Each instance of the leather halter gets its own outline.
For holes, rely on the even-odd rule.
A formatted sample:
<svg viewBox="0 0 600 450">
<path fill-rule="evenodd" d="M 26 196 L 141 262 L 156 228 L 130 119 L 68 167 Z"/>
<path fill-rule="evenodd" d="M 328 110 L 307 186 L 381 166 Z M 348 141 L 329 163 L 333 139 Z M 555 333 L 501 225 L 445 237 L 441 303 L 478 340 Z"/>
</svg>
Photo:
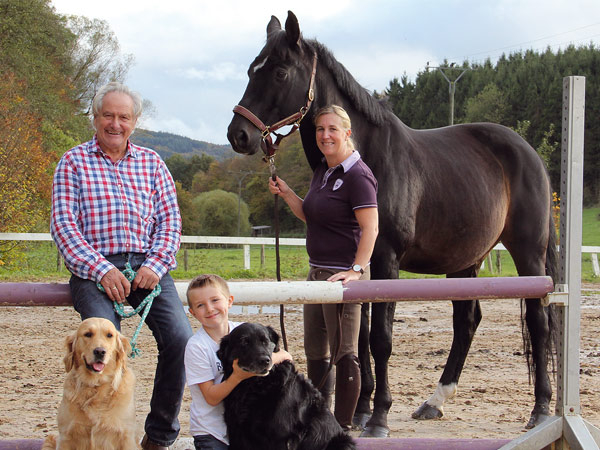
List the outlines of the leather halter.
<svg viewBox="0 0 600 450">
<path fill-rule="evenodd" d="M 238 104 L 233 108 L 233 112 L 241 115 L 251 122 L 254 126 L 260 130 L 262 136 L 261 147 L 267 158 L 272 158 L 279 146 L 281 140 L 296 131 L 299 127 L 301 121 L 309 110 L 314 98 L 314 84 L 316 75 L 317 61 L 317 55 L 315 51 L 314 56 L 312 70 L 307 96 L 307 100 L 305 105 L 301 107 L 299 111 L 269 126 L 265 125 L 256 115 L 246 108 Z M 283 135 L 275 132 L 282 127 L 293 124 L 292 128 L 287 134 Z M 275 134 L 277 137 L 274 143 L 270 134 Z"/>
</svg>

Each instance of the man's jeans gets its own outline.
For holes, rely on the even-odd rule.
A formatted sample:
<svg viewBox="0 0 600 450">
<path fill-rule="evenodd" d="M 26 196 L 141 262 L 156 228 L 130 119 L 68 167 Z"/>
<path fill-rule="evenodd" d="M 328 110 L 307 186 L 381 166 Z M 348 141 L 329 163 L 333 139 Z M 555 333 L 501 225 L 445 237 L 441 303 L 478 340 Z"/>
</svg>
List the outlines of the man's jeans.
<svg viewBox="0 0 600 450">
<path fill-rule="evenodd" d="M 171 276 L 167 273 L 160 281 L 162 292 L 154 300 L 146 321 L 156 340 L 158 351 L 158 360 L 154 382 L 154 388 L 150 404 L 150 410 L 145 423 L 145 431 L 151 441 L 162 446 L 170 446 L 176 439 L 180 429 L 178 417 L 185 385 L 184 355 L 186 343 L 193 333 L 189 322 Z M 121 317 L 114 311 L 112 301 L 98 289 L 94 281 L 72 276 L 70 282 L 73 305 L 83 320 L 92 317 L 101 317 L 112 321 L 119 331 Z M 146 258 L 144 254 L 133 253 L 113 255 L 106 258 L 122 272 L 128 260 L 133 270 L 137 271 Z M 132 292 L 126 301 L 135 309 L 151 291 L 139 289 Z"/>
</svg>

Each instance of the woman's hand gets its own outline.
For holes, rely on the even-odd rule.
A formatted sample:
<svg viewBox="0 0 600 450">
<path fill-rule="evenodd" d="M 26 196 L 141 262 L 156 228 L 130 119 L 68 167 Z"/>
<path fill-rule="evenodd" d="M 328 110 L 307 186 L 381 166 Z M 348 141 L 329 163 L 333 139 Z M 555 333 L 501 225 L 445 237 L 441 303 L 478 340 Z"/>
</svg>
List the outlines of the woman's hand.
<svg viewBox="0 0 600 450">
<path fill-rule="evenodd" d="M 332 282 L 341 280 L 344 286 L 348 281 L 359 280 L 362 275 L 360 272 L 356 272 L 353 270 L 349 270 L 345 271 L 339 272 L 326 279 Z"/>
<path fill-rule="evenodd" d="M 286 194 L 290 192 L 290 189 L 286 182 L 276 176 L 276 181 L 273 180 L 271 176 L 269 179 L 269 190 L 272 194 L 277 195 L 285 196 Z"/>
<path fill-rule="evenodd" d="M 295 192 L 280 178 L 278 176 L 274 182 L 270 176 L 269 181 L 269 190 L 272 194 L 281 196 L 290 208 L 293 214 L 301 220 L 305 222 L 306 221 L 302 207 L 303 200 L 295 194 Z"/>
</svg>

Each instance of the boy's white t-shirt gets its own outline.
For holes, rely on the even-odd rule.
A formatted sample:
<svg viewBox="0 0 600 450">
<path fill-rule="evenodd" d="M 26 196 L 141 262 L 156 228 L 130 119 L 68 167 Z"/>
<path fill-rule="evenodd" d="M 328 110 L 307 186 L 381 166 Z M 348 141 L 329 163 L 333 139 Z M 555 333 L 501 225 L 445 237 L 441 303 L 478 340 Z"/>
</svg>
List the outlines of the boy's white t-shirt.
<svg viewBox="0 0 600 450">
<path fill-rule="evenodd" d="M 210 337 L 202 327 L 188 340 L 185 351 L 185 364 L 186 380 L 190 390 L 192 399 L 190 410 L 190 432 L 192 436 L 209 434 L 226 444 L 229 444 L 223 415 L 224 411 L 223 401 L 215 406 L 208 405 L 198 385 L 200 383 L 212 380 L 217 384 L 221 383 L 224 374 L 221 362 L 216 353 L 220 345 Z M 229 331 L 231 331 L 241 323 L 229 321 Z"/>
</svg>

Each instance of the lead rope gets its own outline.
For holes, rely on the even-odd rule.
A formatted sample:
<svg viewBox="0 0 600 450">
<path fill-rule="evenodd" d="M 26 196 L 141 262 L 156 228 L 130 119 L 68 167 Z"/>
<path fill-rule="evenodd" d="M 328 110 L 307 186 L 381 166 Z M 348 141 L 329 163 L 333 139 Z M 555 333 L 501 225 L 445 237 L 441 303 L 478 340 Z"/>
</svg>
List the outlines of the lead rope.
<svg viewBox="0 0 600 450">
<path fill-rule="evenodd" d="M 123 318 L 129 318 L 143 310 L 140 322 L 138 325 L 130 342 L 132 350 L 129 357 L 134 358 L 140 355 L 141 351 L 137 348 L 136 343 L 139 334 L 152 305 L 154 299 L 160 294 L 162 289 L 160 284 L 157 284 L 150 294 L 130 313 L 125 312 L 124 305 L 115 301 L 113 303 L 113 308 L 118 315 Z M 135 279 L 136 273 L 132 268 L 129 262 L 127 262 L 123 271 L 123 275 L 131 282 Z M 97 283 L 97 287 L 101 292 L 105 293 L 104 287 L 99 283 Z"/>
<path fill-rule="evenodd" d="M 275 194 L 274 197 L 274 215 L 275 239 L 276 261 L 276 273 L 277 281 L 281 282 L 280 256 L 279 236 L 280 232 L 279 227 L 279 212 L 278 201 L 279 195 Z M 280 325 L 284 349 L 288 352 L 288 346 L 284 319 L 285 313 L 283 304 L 280 304 Z M 274 154 L 268 157 L 268 162 L 272 180 L 276 183 L 276 169 L 274 161 Z"/>
</svg>

